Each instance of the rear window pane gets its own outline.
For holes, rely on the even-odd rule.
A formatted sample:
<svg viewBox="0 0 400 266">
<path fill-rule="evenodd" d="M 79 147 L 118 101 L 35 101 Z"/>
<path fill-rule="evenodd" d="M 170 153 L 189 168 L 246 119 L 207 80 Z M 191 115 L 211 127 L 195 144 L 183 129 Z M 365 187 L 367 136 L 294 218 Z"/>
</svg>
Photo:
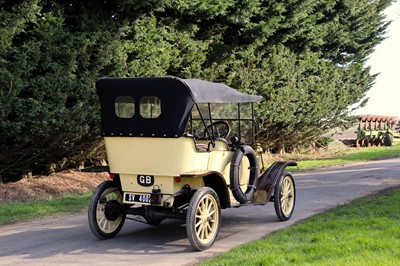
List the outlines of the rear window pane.
<svg viewBox="0 0 400 266">
<path fill-rule="evenodd" d="M 128 96 L 118 96 L 115 101 L 115 113 L 117 117 L 122 118 L 131 118 L 134 116 L 135 112 L 135 107 L 134 100 L 132 97 Z"/>
<path fill-rule="evenodd" d="M 152 96 L 149 96 L 141 98 L 140 103 L 140 115 L 144 118 L 154 118 L 152 119 L 159 117 L 161 114 L 161 101 L 158 97 Z"/>
</svg>

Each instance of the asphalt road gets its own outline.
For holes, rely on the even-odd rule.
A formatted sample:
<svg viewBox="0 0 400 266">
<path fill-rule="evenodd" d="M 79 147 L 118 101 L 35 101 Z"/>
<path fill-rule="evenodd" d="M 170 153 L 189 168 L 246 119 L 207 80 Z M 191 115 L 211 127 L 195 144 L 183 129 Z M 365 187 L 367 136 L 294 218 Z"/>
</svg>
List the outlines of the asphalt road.
<svg viewBox="0 0 400 266">
<path fill-rule="evenodd" d="M 201 252 L 194 252 L 191 247 L 186 237 L 185 224 L 180 221 L 169 220 L 156 227 L 134 221 L 127 220 L 121 232 L 113 239 L 100 241 L 93 236 L 88 226 L 86 213 L 83 213 L 0 227 L 0 265 L 159 265 L 192 265 L 201 260 L 226 251 L 237 245 L 264 237 L 272 232 L 291 225 L 317 213 L 346 203 L 352 200 L 395 186 L 400 186 L 400 158 L 392 159 L 311 171 L 295 174 L 297 190 L 297 198 L 295 211 L 291 219 L 286 222 L 279 222 L 275 214 L 272 203 L 265 206 L 253 206 L 222 210 L 222 224 L 218 238 L 214 245 L 211 249 Z"/>
</svg>

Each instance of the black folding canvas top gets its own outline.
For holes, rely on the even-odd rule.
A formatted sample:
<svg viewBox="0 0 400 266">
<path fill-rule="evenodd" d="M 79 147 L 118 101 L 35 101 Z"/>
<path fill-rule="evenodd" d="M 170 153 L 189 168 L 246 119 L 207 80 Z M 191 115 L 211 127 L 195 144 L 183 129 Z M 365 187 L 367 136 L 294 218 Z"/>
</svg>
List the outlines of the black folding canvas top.
<svg viewBox="0 0 400 266">
<path fill-rule="evenodd" d="M 195 103 L 236 103 L 257 102 L 261 100 L 262 96 L 249 95 L 239 92 L 222 83 L 215 83 L 194 79 L 182 79 L 174 77 L 156 77 L 154 78 L 102 78 L 96 81 L 96 87 L 97 93 L 100 99 L 101 111 L 101 122 L 102 134 L 106 136 L 132 136 L 155 137 L 178 137 L 183 135 L 191 111 Z M 140 100 L 148 97 L 156 97 L 160 100 L 161 112 L 159 116 L 155 118 L 145 118 L 140 115 Z M 116 99 L 121 96 L 131 97 L 134 101 L 134 116 L 127 118 L 121 118 L 116 115 L 115 107 Z"/>
</svg>

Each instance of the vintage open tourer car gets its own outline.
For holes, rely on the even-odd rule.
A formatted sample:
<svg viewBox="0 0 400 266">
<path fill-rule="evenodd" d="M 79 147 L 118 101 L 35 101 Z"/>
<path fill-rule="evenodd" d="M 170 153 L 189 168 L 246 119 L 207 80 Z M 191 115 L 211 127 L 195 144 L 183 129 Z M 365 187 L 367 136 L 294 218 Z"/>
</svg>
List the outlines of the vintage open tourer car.
<svg viewBox="0 0 400 266">
<path fill-rule="evenodd" d="M 93 193 L 88 210 L 89 225 L 94 235 L 101 239 L 113 238 L 121 229 L 127 215 L 138 216 L 151 225 L 158 225 L 165 219 L 185 219 L 188 239 L 195 250 L 203 250 L 208 248 L 216 241 L 221 221 L 221 209 L 273 202 L 278 218 L 283 221 L 290 219 L 294 209 L 296 196 L 294 178 L 284 169 L 288 166 L 295 166 L 296 162 L 275 162 L 267 169 L 259 167 L 260 157 L 254 150 L 256 132 L 257 128 L 253 105 L 262 100 L 261 96 L 250 95 L 239 92 L 221 83 L 215 83 L 194 79 L 182 79 L 175 77 L 155 77 L 153 78 L 102 78 L 97 81 L 96 87 L 101 107 L 101 132 L 104 138 L 108 160 L 109 173 L 111 179 L 100 184 Z"/>
</svg>

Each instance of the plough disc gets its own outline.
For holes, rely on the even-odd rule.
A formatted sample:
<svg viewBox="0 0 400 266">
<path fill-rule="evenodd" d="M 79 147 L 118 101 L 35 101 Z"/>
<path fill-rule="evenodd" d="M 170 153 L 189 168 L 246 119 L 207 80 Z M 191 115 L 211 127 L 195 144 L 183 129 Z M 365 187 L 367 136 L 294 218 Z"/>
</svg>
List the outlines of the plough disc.
<svg viewBox="0 0 400 266">
<path fill-rule="evenodd" d="M 355 142 L 357 147 L 370 147 L 374 145 L 379 146 L 383 145 L 387 146 L 391 146 L 393 142 L 393 138 L 400 138 L 400 132 L 394 132 L 400 129 L 400 123 L 399 121 L 395 129 L 396 120 L 396 116 L 367 115 L 359 115 L 359 124 L 357 134 L 357 138 Z"/>
</svg>

